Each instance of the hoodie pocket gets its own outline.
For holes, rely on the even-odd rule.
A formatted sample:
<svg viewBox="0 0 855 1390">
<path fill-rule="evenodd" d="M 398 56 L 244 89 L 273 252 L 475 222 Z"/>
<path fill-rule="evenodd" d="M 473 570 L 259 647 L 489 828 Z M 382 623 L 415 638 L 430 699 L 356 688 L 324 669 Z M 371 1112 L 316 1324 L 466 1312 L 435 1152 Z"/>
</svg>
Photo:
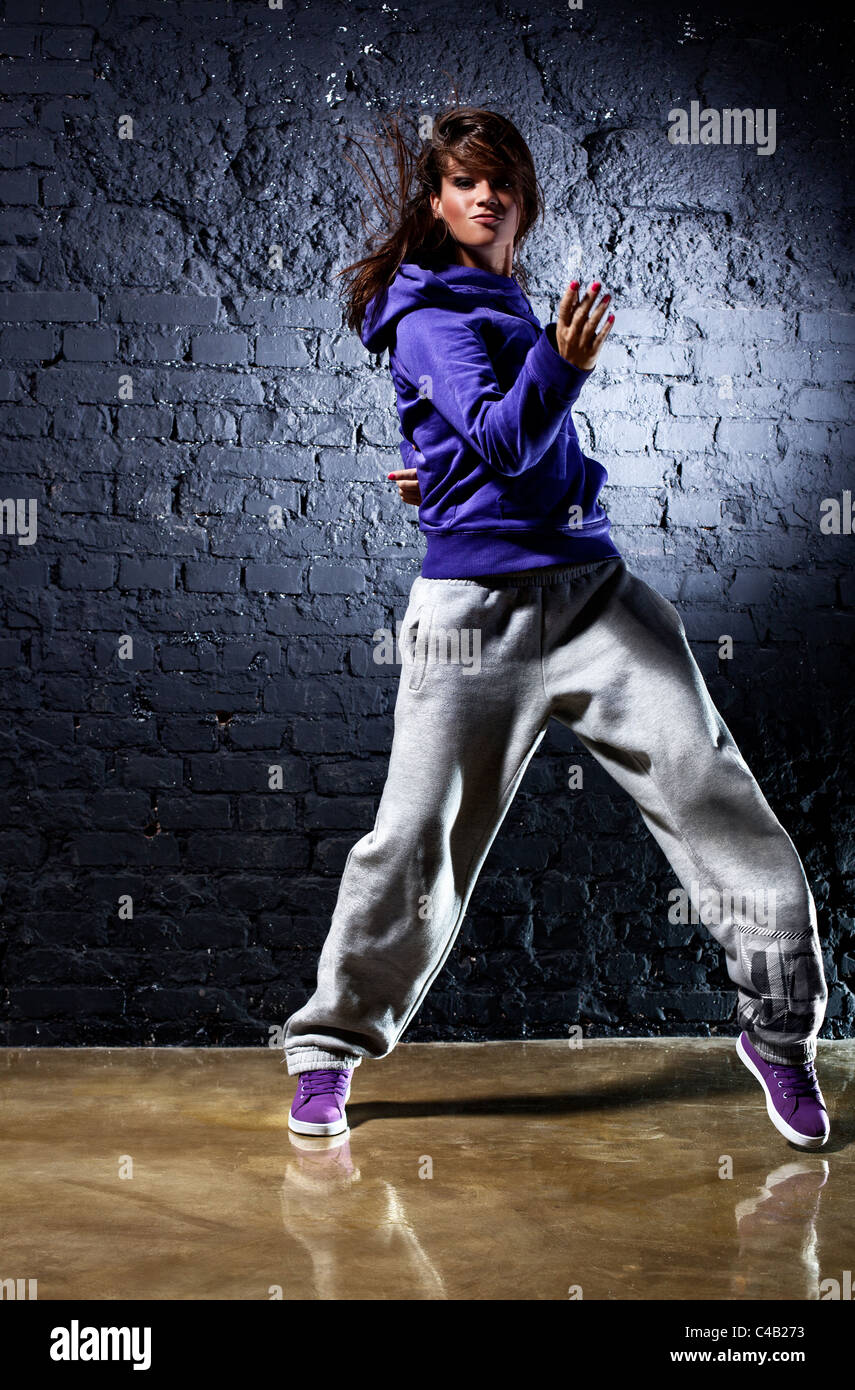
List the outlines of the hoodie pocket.
<svg viewBox="0 0 855 1390">
<path fill-rule="evenodd" d="M 517 520 L 535 520 L 540 519 L 540 513 L 534 501 L 515 498 L 501 497 L 498 502 L 498 510 L 500 519 Z"/>
<path fill-rule="evenodd" d="M 566 491 L 566 483 L 553 475 L 538 478 L 534 484 L 527 481 L 526 485 L 504 490 L 497 500 L 498 515 L 501 519 L 524 521 L 543 521 L 554 508 Z"/>
</svg>

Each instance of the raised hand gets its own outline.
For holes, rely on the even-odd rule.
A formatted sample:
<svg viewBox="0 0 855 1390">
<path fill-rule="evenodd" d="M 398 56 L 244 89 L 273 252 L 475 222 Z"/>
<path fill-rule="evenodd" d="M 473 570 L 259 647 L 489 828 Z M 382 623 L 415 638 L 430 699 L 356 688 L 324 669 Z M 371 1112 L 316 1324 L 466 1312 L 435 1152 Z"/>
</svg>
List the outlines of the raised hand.
<svg viewBox="0 0 855 1390">
<path fill-rule="evenodd" d="M 584 296 L 579 296 L 579 282 L 572 281 L 565 292 L 559 306 L 556 324 L 556 341 L 559 353 L 574 366 L 584 370 L 591 370 L 595 364 L 600 350 L 614 322 L 614 314 L 609 315 L 603 328 L 597 333 L 598 325 L 611 299 L 611 294 L 604 295 L 596 309 L 592 309 L 601 286 L 600 282 L 593 282 Z"/>
</svg>

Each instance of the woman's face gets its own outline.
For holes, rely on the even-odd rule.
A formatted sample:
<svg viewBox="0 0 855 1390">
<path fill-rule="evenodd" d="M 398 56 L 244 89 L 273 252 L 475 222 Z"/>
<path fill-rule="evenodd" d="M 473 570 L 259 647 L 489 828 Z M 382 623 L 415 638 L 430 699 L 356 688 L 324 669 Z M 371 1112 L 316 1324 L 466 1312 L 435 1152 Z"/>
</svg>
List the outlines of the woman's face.
<svg viewBox="0 0 855 1390">
<path fill-rule="evenodd" d="M 510 274 L 514 240 L 519 224 L 519 208 L 509 177 L 499 174 L 491 176 L 473 175 L 455 159 L 449 173 L 443 175 L 441 195 L 431 194 L 431 204 L 435 215 L 441 215 L 462 252 L 467 253 L 477 263 L 483 263 L 500 273 Z"/>
</svg>

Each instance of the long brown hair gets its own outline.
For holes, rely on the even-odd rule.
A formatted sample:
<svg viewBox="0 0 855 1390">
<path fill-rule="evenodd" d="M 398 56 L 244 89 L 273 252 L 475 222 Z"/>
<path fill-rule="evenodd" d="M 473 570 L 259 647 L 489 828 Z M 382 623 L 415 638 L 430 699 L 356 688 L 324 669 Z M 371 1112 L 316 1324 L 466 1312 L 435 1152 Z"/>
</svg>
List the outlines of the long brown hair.
<svg viewBox="0 0 855 1390">
<path fill-rule="evenodd" d="M 517 128 L 504 116 L 487 108 L 452 105 L 431 122 L 429 134 L 416 155 L 401 131 L 400 111 L 382 119 L 384 134 L 366 137 L 379 147 L 382 172 L 378 172 L 362 143 L 351 134 L 346 138 L 360 150 L 371 175 L 367 179 L 360 165 L 344 154 L 367 188 L 384 224 L 379 229 L 367 227 L 364 211 L 359 209 L 369 253 L 336 274 L 350 277 L 345 299 L 347 327 L 360 331 L 367 306 L 373 296 L 391 283 L 401 262 L 416 256 L 456 261 L 455 244 L 443 219 L 434 216 L 429 194 L 441 194 L 443 174 L 450 172 L 452 157 L 471 172 L 506 176 L 519 206 L 519 223 L 514 242 L 512 274 L 528 295 L 526 273 L 518 258 L 521 246 L 538 216 L 544 216 L 544 201 L 530 150 Z M 390 174 L 386 156 L 391 152 L 394 168 Z"/>
</svg>

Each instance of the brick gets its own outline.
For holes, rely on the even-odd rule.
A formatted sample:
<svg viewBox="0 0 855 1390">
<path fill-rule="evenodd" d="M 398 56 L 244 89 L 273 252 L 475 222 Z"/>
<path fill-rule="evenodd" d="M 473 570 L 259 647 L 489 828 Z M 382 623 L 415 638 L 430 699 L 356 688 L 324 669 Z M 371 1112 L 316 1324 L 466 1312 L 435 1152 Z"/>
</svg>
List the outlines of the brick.
<svg viewBox="0 0 855 1390">
<path fill-rule="evenodd" d="M 638 487 L 616 488 L 603 495 L 602 501 L 612 523 L 617 526 L 626 524 L 643 527 L 648 526 L 659 527 L 662 511 L 662 507 L 657 494 L 645 491 Z M 621 544 L 616 541 L 619 549 Z"/>
<path fill-rule="evenodd" d="M 38 203 L 39 193 L 38 177 L 33 174 L 21 172 L 0 174 L 0 201 L 6 205 L 30 205 Z"/>
<path fill-rule="evenodd" d="M 240 570 L 238 565 L 233 563 L 218 563 L 210 561 L 190 561 L 184 567 L 185 586 L 189 592 L 213 593 L 237 592 L 240 586 Z"/>
<path fill-rule="evenodd" d="M 310 566 L 308 579 L 311 592 L 321 594 L 347 594 L 364 591 L 365 586 L 365 576 L 363 571 L 355 567 L 319 561 L 313 561 Z"/>
<path fill-rule="evenodd" d="M 107 295 L 104 310 L 104 317 L 108 322 L 157 324 L 165 326 L 215 323 L 219 314 L 220 302 L 216 296 L 163 293 L 137 294 L 121 292 Z M 0 296 L 0 317 L 2 317 L 2 296 Z"/>
<path fill-rule="evenodd" d="M 62 96 L 85 95 L 92 91 L 95 77 L 93 70 L 83 64 L 60 62 L 41 63 L 21 61 L 13 64 L 0 64 L 0 93 L 11 95 L 33 94 L 40 95 L 56 94 Z"/>
<path fill-rule="evenodd" d="M 716 386 L 674 383 L 667 387 L 667 397 L 670 410 L 673 415 L 739 417 L 779 419 L 783 413 L 781 388 L 777 385 L 765 387 L 732 386 L 729 381 L 723 380 Z"/>
<path fill-rule="evenodd" d="M 259 639 L 255 638 L 247 641 L 230 641 L 223 652 L 222 661 L 222 672 L 244 672 L 248 671 L 269 673 L 278 672 L 280 668 L 280 651 L 278 643 L 275 639 Z"/>
<path fill-rule="evenodd" d="M 75 62 L 90 59 L 93 39 L 92 31 L 87 28 L 72 28 L 64 26 L 58 30 L 42 32 L 42 57 L 53 59 L 67 59 Z"/>
<path fill-rule="evenodd" d="M 662 312 L 654 309 L 623 307 L 618 307 L 615 311 L 615 321 L 612 333 L 627 337 L 662 338 L 669 329 L 668 319 Z"/>
<path fill-rule="evenodd" d="M 841 420 L 848 421 L 852 418 L 854 402 L 850 391 L 847 399 L 842 391 L 805 388 L 794 395 L 790 404 L 791 413 L 795 416 L 809 420 Z"/>
<path fill-rule="evenodd" d="M 73 322 L 94 321 L 98 319 L 98 302 L 96 296 L 86 291 L 13 291 L 0 293 L 0 321 L 12 323 L 69 321 Z"/>
<path fill-rule="evenodd" d="M 115 563 L 110 556 L 96 557 L 86 560 L 80 560 L 71 556 L 63 556 L 60 560 L 60 584 L 63 589 L 80 589 L 105 590 L 112 587 L 115 568 Z"/>
<path fill-rule="evenodd" d="M 723 343 L 706 341 L 701 341 L 692 344 L 695 365 L 698 376 L 704 378 L 740 378 L 748 373 L 753 361 L 753 355 L 744 347 L 734 345 L 728 342 Z"/>
<path fill-rule="evenodd" d="M 647 422 L 640 422 L 609 414 L 598 419 L 595 431 L 595 441 L 591 446 L 592 450 L 609 451 L 617 449 L 626 451 L 643 449 L 650 441 L 650 430 Z"/>
<path fill-rule="evenodd" d="M 171 559 L 153 560 L 124 559 L 120 560 L 118 582 L 119 589 L 171 590 L 175 588 L 175 563 Z"/>
<path fill-rule="evenodd" d="M 852 382 L 855 378 L 855 348 L 849 346 L 841 347 L 831 345 L 827 347 L 815 348 L 812 354 L 810 377 L 814 381 L 836 385 L 842 382 Z"/>
<path fill-rule="evenodd" d="M 831 432 L 829 425 L 800 421 L 785 421 L 781 427 L 781 436 L 787 444 L 791 445 L 794 452 L 799 455 L 813 453 L 824 455 L 829 447 Z"/>
<path fill-rule="evenodd" d="M 786 348 L 777 346 L 762 348 L 757 353 L 758 369 L 763 378 L 778 381 L 799 382 L 811 380 L 813 375 L 810 351 L 807 347 L 802 348 L 796 347 Z"/>
<path fill-rule="evenodd" d="M 165 830 L 227 830 L 229 822 L 228 796 L 181 796 L 168 794 L 157 797 L 157 819 Z"/>
<path fill-rule="evenodd" d="M 722 420 L 716 431 L 716 445 L 726 453 L 747 453 L 768 454 L 777 452 L 775 424 L 764 421 L 750 421 Z"/>
<path fill-rule="evenodd" d="M 688 417 L 668 417 L 656 423 L 654 437 L 654 443 L 657 450 L 676 453 L 705 451 L 712 448 L 715 429 L 714 421 L 702 418 L 693 419 Z"/>
<path fill-rule="evenodd" d="M 169 438 L 172 432 L 173 412 L 170 406 L 132 406 L 120 402 L 117 409 L 117 435 L 121 439 L 152 438 Z"/>
<path fill-rule="evenodd" d="M 207 371 L 198 367 L 193 369 L 159 372 L 154 388 L 158 396 L 166 401 L 209 404 L 214 401 L 229 401 L 249 405 L 263 400 L 263 385 L 254 375 L 225 371 Z"/>
<path fill-rule="evenodd" d="M 309 847 L 304 837 L 296 836 L 260 834 L 252 837 L 244 832 L 240 835 L 207 833 L 203 834 L 192 834 L 189 838 L 195 858 L 203 868 L 245 871 L 253 867 L 266 872 L 298 871 L 307 869 L 309 861 Z"/>
<path fill-rule="evenodd" d="M 697 324 L 705 338 L 726 342 L 751 343 L 767 340 L 786 341 L 792 337 L 792 330 L 785 315 L 775 309 L 756 308 L 744 306 L 732 307 L 721 306 L 677 305 L 681 316 Z"/>
<path fill-rule="evenodd" d="M 178 644 L 161 645 L 159 654 L 160 660 L 160 667 L 163 672 L 176 672 L 198 671 L 217 672 L 219 664 L 217 651 L 212 644 L 196 642 L 191 644 L 185 642 Z"/>
<path fill-rule="evenodd" d="M 799 338 L 812 343 L 828 342 L 850 344 L 855 343 L 855 314 L 850 313 L 803 311 L 798 314 L 799 326 Z"/>
<path fill-rule="evenodd" d="M 297 333 L 274 335 L 260 335 L 256 338 L 254 360 L 258 366 L 276 366 L 286 368 L 300 368 L 311 364 L 312 359 L 305 339 Z"/>
<path fill-rule="evenodd" d="M 35 55 L 37 31 L 34 27 L 15 26 L 5 23 L 2 33 L 2 47 L 0 51 L 3 57 L 22 58 L 28 58 Z"/>
<path fill-rule="evenodd" d="M 239 799 L 239 825 L 242 830 L 276 831 L 297 830 L 296 799 L 278 794 L 274 797 L 254 797 L 246 793 Z"/>
<path fill-rule="evenodd" d="M 692 492 L 685 494 L 671 491 L 668 495 L 668 525 L 681 526 L 718 526 L 722 519 L 722 500 L 720 496 L 708 495 Z"/>
<path fill-rule="evenodd" d="M 84 329 L 72 328 L 65 330 L 63 337 L 63 356 L 70 361 L 104 361 L 115 362 L 118 355 L 118 336 L 115 329 L 107 328 Z"/>
<path fill-rule="evenodd" d="M 41 360 L 54 357 L 56 353 L 57 332 L 49 328 L 43 329 L 7 329 L 0 333 L 0 356 L 4 361 L 17 360 Z"/>
<path fill-rule="evenodd" d="M 739 571 L 727 589 L 727 599 L 729 603 L 739 605 L 769 602 L 775 580 L 774 571 L 751 569 L 746 567 Z"/>
<path fill-rule="evenodd" d="M 750 614 L 718 609 L 712 612 L 694 607 L 683 609 L 682 615 L 688 640 L 692 642 L 710 642 L 717 648 L 723 635 L 733 637 L 734 655 L 731 661 L 738 664 L 746 651 L 751 651 L 756 645 L 757 640 Z"/>
<path fill-rule="evenodd" d="M 242 333 L 221 332 L 214 334 L 202 334 L 194 335 L 191 341 L 192 361 L 200 363 L 229 365 L 234 364 L 244 365 L 248 360 L 248 337 Z"/>
<path fill-rule="evenodd" d="M 304 764 L 297 759 L 274 751 L 261 750 L 253 756 L 220 754 L 214 757 L 196 756 L 191 761 L 191 784 L 197 792 L 251 791 L 275 798 L 280 793 L 268 789 L 269 769 L 271 765 L 281 766 L 282 770 L 284 792 L 305 792 L 309 784 L 308 772 Z"/>
<path fill-rule="evenodd" d="M 10 1006 L 14 1016 L 32 1018 L 70 1017 L 78 1019 L 89 1016 L 100 1017 L 123 1014 L 125 1005 L 124 991 L 119 988 L 78 987 L 74 988 L 20 988 L 10 992 Z"/>
<path fill-rule="evenodd" d="M 270 329 L 292 328 L 316 328 L 329 330 L 338 328 L 341 320 L 340 310 L 333 301 L 289 296 L 272 296 L 268 297 L 251 297 L 235 302 L 235 312 L 238 322 Z"/>
<path fill-rule="evenodd" d="M 150 788 L 174 788 L 181 787 L 183 782 L 183 760 L 176 757 L 168 757 L 157 754 L 150 756 L 139 753 L 121 753 L 117 758 L 117 770 L 125 786 L 138 786 Z"/>
<path fill-rule="evenodd" d="M 247 590 L 273 593 L 288 593 L 299 594 L 303 592 L 302 566 L 296 562 L 290 565 L 256 564 L 247 564 L 245 574 L 245 582 Z"/>
<path fill-rule="evenodd" d="M 650 487 L 657 488 L 663 484 L 665 470 L 669 465 L 669 460 L 656 456 L 649 456 L 643 453 L 621 455 L 609 452 L 608 456 L 607 479 L 605 486 L 630 487 Z"/>
</svg>

